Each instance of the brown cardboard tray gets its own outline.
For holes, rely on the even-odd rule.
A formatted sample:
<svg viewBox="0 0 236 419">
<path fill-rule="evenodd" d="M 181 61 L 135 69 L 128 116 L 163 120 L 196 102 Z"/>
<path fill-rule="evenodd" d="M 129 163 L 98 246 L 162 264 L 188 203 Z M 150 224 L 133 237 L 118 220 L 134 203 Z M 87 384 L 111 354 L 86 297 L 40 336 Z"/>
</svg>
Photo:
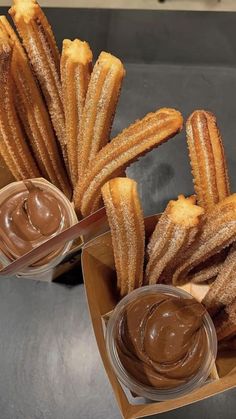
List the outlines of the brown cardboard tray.
<svg viewBox="0 0 236 419">
<path fill-rule="evenodd" d="M 177 399 L 161 402 L 151 402 L 144 399 L 134 397 L 131 393 L 120 384 L 111 367 L 106 350 L 104 330 L 106 315 L 113 310 L 119 300 L 116 290 L 116 278 L 110 232 L 108 232 L 92 240 L 84 246 L 82 254 L 82 263 L 83 273 L 87 297 L 93 328 L 99 350 L 105 369 L 111 384 L 119 407 L 122 415 L 126 419 L 136 418 L 164 412 L 184 406 L 202 400 L 231 388 L 236 387 L 236 351 L 228 350 L 218 351 L 215 370 L 212 373 L 205 385 L 189 394 Z M 200 300 L 207 290 L 207 286 L 200 286 L 188 284 L 184 288 Z M 159 216 L 153 216 L 145 219 L 146 235 L 149 236 L 153 230 Z"/>
</svg>

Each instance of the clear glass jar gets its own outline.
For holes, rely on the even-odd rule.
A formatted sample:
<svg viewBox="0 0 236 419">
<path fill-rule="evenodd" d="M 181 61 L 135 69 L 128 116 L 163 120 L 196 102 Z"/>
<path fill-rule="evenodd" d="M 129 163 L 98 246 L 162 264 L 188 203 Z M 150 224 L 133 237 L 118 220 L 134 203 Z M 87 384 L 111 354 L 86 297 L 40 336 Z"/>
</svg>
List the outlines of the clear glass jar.
<svg viewBox="0 0 236 419">
<path fill-rule="evenodd" d="M 206 312 L 203 318 L 203 324 L 205 328 L 207 338 L 208 350 L 203 364 L 199 371 L 186 382 L 174 388 L 168 389 L 157 389 L 151 386 L 147 386 L 139 382 L 126 371 L 120 360 L 116 346 L 116 327 L 127 305 L 143 296 L 154 293 L 169 295 L 174 297 L 193 298 L 190 294 L 185 291 L 175 287 L 159 284 L 155 285 L 148 285 L 135 290 L 122 299 L 115 308 L 108 322 L 106 332 L 106 346 L 109 359 L 112 367 L 119 380 L 130 390 L 136 394 L 151 400 L 162 401 L 180 397 L 192 391 L 197 388 L 201 387 L 208 378 L 214 364 L 217 352 L 217 339 L 214 325 L 209 314 Z"/>
<path fill-rule="evenodd" d="M 42 276 L 43 277 L 56 266 L 59 264 L 70 249 L 73 243 L 73 239 L 72 241 L 66 242 L 59 251 L 53 250 L 55 252 L 55 256 L 46 263 L 41 265 L 37 263 L 37 264 L 24 268 L 24 271 L 17 274 L 19 276 L 29 277 L 33 279 L 36 279 Z M 62 205 L 66 209 L 68 217 L 68 227 L 72 226 L 78 221 L 73 205 L 63 193 L 56 187 L 46 180 L 42 178 L 29 179 L 34 185 L 40 187 L 38 188 L 49 190 L 50 192 Z M 0 204 L 13 194 L 18 193 L 25 189 L 24 181 L 19 181 L 11 183 L 0 190 Z M 4 253 L 0 251 L 0 262 L 5 266 L 9 265 L 11 261 Z"/>
</svg>

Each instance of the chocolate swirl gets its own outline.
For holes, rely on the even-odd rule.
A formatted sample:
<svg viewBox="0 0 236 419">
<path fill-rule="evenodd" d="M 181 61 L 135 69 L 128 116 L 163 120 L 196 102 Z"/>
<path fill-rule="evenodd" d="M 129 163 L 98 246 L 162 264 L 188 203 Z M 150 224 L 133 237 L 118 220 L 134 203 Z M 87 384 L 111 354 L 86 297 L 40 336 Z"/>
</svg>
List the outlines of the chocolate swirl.
<svg viewBox="0 0 236 419">
<path fill-rule="evenodd" d="M 66 209 L 61 200 L 57 199 L 55 194 L 52 193 L 48 187 L 40 188 L 36 186 L 30 181 L 24 181 L 25 188 L 19 191 L 13 193 L 0 204 L 0 249 L 9 259 L 13 260 L 23 255 L 47 240 L 69 226 L 69 219 Z M 42 259 L 40 264 L 45 263 L 59 252 L 57 251 L 50 254 L 50 257 Z"/>
<path fill-rule="evenodd" d="M 203 317 L 205 313 L 204 307 L 194 299 L 187 299 L 155 293 L 140 297 L 136 300 L 128 304 L 120 318 L 117 325 L 115 342 L 120 360 L 128 374 L 142 384 L 156 388 L 167 389 L 176 387 L 186 382 L 199 371 L 204 361 L 207 351 L 208 344 L 206 332 L 203 323 Z"/>
</svg>

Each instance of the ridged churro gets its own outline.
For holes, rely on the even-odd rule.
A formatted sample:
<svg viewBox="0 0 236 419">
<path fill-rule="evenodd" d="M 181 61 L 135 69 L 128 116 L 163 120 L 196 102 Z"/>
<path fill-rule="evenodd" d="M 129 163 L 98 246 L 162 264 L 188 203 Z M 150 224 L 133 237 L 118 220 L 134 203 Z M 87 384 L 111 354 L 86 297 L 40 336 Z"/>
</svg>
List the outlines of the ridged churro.
<svg viewBox="0 0 236 419">
<path fill-rule="evenodd" d="M 66 172 L 63 166 L 63 162 L 60 157 L 50 120 L 45 105 L 29 64 L 27 57 L 21 44 L 17 36 L 5 16 L 0 16 L 0 29 L 5 32 L 13 44 L 13 52 L 11 66 L 11 74 L 14 84 L 14 100 L 18 115 L 24 128 L 33 151 L 34 157 L 42 175 L 52 183 L 63 191 L 67 196 L 71 196 L 71 190 Z"/>
<path fill-rule="evenodd" d="M 236 298 L 228 305 L 213 319 L 215 324 L 218 341 L 220 341 L 224 339 L 229 339 L 235 336 L 236 334 Z"/>
<path fill-rule="evenodd" d="M 189 282 L 198 283 L 202 283 L 207 281 L 212 280 L 217 276 L 223 265 L 229 251 L 229 247 L 221 251 L 202 263 L 197 268 L 192 270 L 190 275 L 188 275 L 188 280 Z"/>
<path fill-rule="evenodd" d="M 233 194 L 223 200 L 213 207 L 211 211 L 207 213 L 206 218 L 200 233 L 189 250 L 186 254 L 184 262 L 181 263 L 174 274 L 173 279 L 174 284 L 185 282 L 189 273 L 191 274 L 191 270 L 195 268 L 199 265 L 231 244 L 236 240 L 236 194 Z"/>
<path fill-rule="evenodd" d="M 66 142 L 65 133 L 65 125 L 60 76 L 60 56 L 52 30 L 45 15 L 36 0 L 13 0 L 14 5 L 10 8 L 9 13 L 13 19 L 18 32 L 23 41 L 23 43 L 41 88 L 51 117 L 53 126 L 59 141 L 66 164 L 67 162 Z"/>
<path fill-rule="evenodd" d="M 229 304 L 236 298 L 236 245 L 233 244 L 230 251 L 228 256 L 222 266 L 216 279 L 211 286 L 208 292 L 204 298 L 202 302 L 205 306 L 211 315 L 215 315 L 220 309 Z"/>
<path fill-rule="evenodd" d="M 65 115 L 66 133 L 66 138 L 68 159 L 70 174 L 73 185 L 75 185 L 78 180 L 78 156 L 81 154 L 82 150 L 78 148 L 79 137 L 79 133 L 81 129 L 81 125 L 85 99 L 86 95 L 92 67 L 92 53 L 87 42 L 83 42 L 78 39 L 71 41 L 67 39 L 63 41 L 63 47 L 61 59 L 61 75 L 63 98 L 63 102 Z"/>
<path fill-rule="evenodd" d="M 143 214 L 137 190 L 137 183 L 133 180 L 126 178 L 115 178 L 106 183 L 102 188 L 102 194 L 111 231 L 112 240 L 117 277 L 117 285 L 122 297 L 134 289 L 141 286 L 143 281 L 143 273 L 144 253 L 145 239 Z"/>
<path fill-rule="evenodd" d="M 213 206 L 230 194 L 229 181 L 223 146 L 219 131 L 217 125 L 215 116 L 211 113 L 203 110 L 198 110 L 193 112 L 188 119 L 186 124 L 187 140 L 189 151 L 190 159 L 194 181 L 194 186 L 197 197 L 198 204 L 206 210 L 210 210 Z"/>
<path fill-rule="evenodd" d="M 161 282 L 168 282 L 170 281 L 176 265 L 176 260 L 181 260 L 194 240 L 198 230 L 200 219 L 204 212 L 203 209 L 195 204 L 195 197 L 186 198 L 182 195 L 180 195 L 177 201 L 170 201 L 155 228 L 147 248 L 148 260 L 145 275 L 145 282 L 152 285 Z"/>
<path fill-rule="evenodd" d="M 13 88 L 11 74 L 11 64 L 13 47 L 7 35 L 0 28 L 0 89 L 1 93 L 0 108 L 0 151 L 3 159 L 14 177 L 18 180 L 29 178 L 39 177 L 40 174 L 36 163 L 31 155 L 30 150 L 25 140 L 15 109 L 13 99 Z"/>
<path fill-rule="evenodd" d="M 88 215 L 99 208 L 101 197 L 101 188 L 107 181 L 116 176 L 123 170 L 133 161 L 150 150 L 162 144 L 179 132 L 182 128 L 183 120 L 182 115 L 177 111 L 173 109 L 164 108 L 152 113 L 148 114 L 141 120 L 137 121 L 126 129 L 115 138 L 111 142 L 101 149 L 96 158 L 88 168 L 82 181 L 77 184 L 74 195 L 75 209 L 84 216 Z"/>
<path fill-rule="evenodd" d="M 94 67 L 89 84 L 84 109 L 79 139 L 78 172 L 80 181 L 83 177 L 88 165 L 92 163 L 98 151 L 108 142 L 111 128 L 123 79 L 125 73 L 123 65 L 119 59 L 106 52 L 101 52 Z"/>
</svg>

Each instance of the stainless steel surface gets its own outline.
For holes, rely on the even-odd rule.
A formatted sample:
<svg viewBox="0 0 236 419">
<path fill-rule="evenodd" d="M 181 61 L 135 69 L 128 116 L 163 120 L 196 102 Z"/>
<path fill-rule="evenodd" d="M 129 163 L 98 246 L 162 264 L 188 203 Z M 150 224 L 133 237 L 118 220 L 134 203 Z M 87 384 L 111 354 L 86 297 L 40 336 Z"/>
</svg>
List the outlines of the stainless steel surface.
<svg viewBox="0 0 236 419">
<path fill-rule="evenodd" d="M 0 419 L 61 419 L 104 418 L 120 418 L 112 392 L 100 360 L 88 315 L 83 285 L 79 285 L 72 288 L 62 285 L 30 281 L 25 279 L 10 279 L 0 281 L 0 364 L 1 368 L 0 383 Z"/>
</svg>

